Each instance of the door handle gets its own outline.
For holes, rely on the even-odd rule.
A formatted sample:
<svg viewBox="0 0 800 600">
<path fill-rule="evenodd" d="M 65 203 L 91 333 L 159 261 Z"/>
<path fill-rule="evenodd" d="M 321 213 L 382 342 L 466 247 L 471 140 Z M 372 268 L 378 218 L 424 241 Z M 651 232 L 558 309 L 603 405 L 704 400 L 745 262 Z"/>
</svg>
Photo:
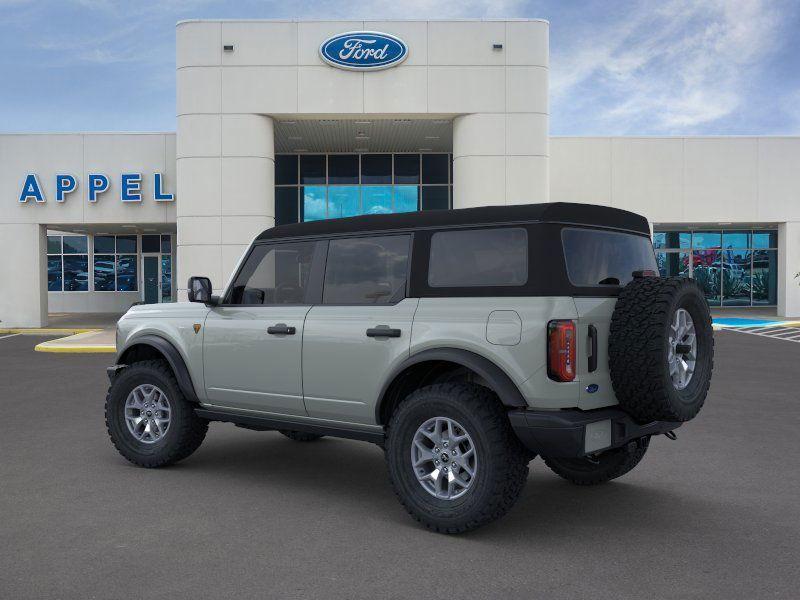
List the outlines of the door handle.
<svg viewBox="0 0 800 600">
<path fill-rule="evenodd" d="M 594 372 L 597 368 L 598 340 L 598 335 L 596 327 L 590 324 L 588 327 L 588 333 L 591 353 L 588 359 L 588 372 Z"/>
<path fill-rule="evenodd" d="M 267 327 L 267 333 L 272 335 L 276 335 L 280 334 L 285 335 L 294 335 L 296 332 L 296 328 L 293 326 L 288 326 L 284 323 L 280 323 L 275 325 Z"/>
<path fill-rule="evenodd" d="M 391 328 L 386 325 L 380 325 L 373 328 L 366 329 L 366 335 L 369 337 L 388 337 L 397 338 L 401 336 L 401 329 Z"/>
</svg>

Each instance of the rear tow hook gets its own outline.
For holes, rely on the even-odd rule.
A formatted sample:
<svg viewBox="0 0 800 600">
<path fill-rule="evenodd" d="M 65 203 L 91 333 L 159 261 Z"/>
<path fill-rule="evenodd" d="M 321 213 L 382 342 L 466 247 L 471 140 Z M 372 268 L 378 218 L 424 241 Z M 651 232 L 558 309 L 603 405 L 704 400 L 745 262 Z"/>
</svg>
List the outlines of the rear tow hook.
<svg viewBox="0 0 800 600">
<path fill-rule="evenodd" d="M 665 432 L 663 435 L 669 439 L 674 441 L 675 440 L 677 439 L 677 436 L 674 431 L 667 431 L 669 432 Z"/>
</svg>

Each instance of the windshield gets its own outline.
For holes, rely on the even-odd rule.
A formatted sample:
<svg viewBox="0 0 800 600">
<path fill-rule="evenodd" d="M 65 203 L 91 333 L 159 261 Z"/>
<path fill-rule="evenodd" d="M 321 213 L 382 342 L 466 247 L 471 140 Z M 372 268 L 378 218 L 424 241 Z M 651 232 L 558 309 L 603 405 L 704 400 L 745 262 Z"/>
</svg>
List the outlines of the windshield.
<svg viewBox="0 0 800 600">
<path fill-rule="evenodd" d="M 632 234 L 590 229 L 567 228 L 562 231 L 562 239 L 569 280 L 576 286 L 613 286 L 626 285 L 632 278 L 633 272 L 643 270 L 658 271 L 652 244 L 648 237 Z"/>
</svg>

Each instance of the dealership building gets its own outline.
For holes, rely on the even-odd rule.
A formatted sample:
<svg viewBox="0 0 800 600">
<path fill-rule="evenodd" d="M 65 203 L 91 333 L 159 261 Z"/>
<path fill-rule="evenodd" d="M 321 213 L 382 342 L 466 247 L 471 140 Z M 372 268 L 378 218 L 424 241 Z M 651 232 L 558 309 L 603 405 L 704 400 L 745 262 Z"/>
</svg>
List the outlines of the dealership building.
<svg viewBox="0 0 800 600">
<path fill-rule="evenodd" d="M 455 21 L 188 21 L 177 24 L 177 132 L 125 133 L 1 134 L 0 142 L 0 327 L 43 326 L 54 312 L 122 312 L 133 303 L 182 301 L 189 275 L 205 275 L 221 291 L 254 235 L 276 224 L 367 214 L 558 201 L 605 204 L 642 213 L 651 222 L 659 265 L 664 274 L 692 275 L 701 283 L 712 306 L 765 309 L 787 316 L 800 316 L 800 287 L 793 274 L 800 270 L 800 137 L 550 137 L 548 133 L 548 23 L 540 20 L 461 20 Z"/>
</svg>

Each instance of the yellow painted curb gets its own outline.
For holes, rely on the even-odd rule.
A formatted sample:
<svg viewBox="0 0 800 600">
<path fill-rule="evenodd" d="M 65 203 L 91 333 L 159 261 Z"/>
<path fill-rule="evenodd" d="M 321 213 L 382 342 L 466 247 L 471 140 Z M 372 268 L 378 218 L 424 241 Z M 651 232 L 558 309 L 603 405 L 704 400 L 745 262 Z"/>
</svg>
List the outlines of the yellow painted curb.
<svg viewBox="0 0 800 600">
<path fill-rule="evenodd" d="M 71 345 L 50 345 L 46 342 L 34 346 L 34 350 L 38 352 L 61 353 L 116 353 L 116 347 L 109 345 L 87 345 L 83 346 Z"/>
<path fill-rule="evenodd" d="M 102 329 L 96 329 L 92 328 L 88 329 L 60 328 L 0 328 L 0 335 L 5 334 L 41 335 L 74 335 L 82 333 L 93 333 L 103 331 Z"/>
</svg>

